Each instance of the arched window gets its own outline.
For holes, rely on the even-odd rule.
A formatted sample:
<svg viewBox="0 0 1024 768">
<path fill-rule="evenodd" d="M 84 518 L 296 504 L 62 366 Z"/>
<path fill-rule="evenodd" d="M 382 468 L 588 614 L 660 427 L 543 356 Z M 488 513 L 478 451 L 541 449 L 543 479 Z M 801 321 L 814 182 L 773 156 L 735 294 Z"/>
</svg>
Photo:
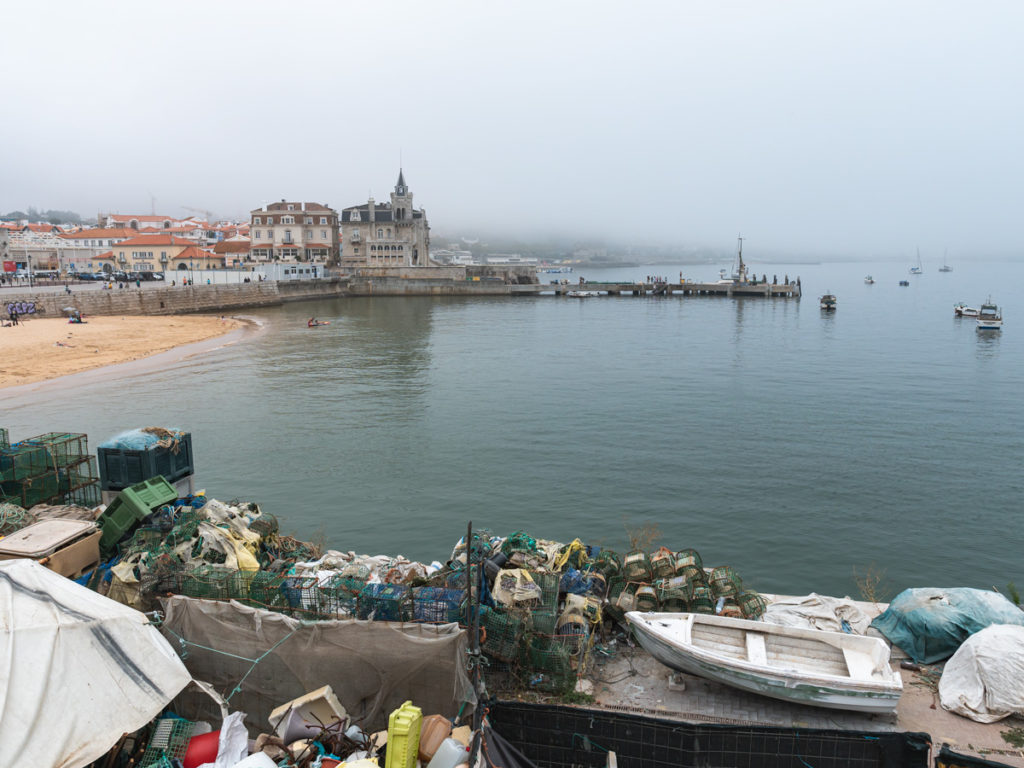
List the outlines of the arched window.
<svg viewBox="0 0 1024 768">
<path fill-rule="evenodd" d="M 377 237 L 379 238 L 383 238 L 383 229 L 378 227 L 377 232 Z"/>
<path fill-rule="evenodd" d="M 392 232 L 391 228 L 388 228 L 387 231 L 387 237 L 390 238 L 392 237 Z"/>
</svg>

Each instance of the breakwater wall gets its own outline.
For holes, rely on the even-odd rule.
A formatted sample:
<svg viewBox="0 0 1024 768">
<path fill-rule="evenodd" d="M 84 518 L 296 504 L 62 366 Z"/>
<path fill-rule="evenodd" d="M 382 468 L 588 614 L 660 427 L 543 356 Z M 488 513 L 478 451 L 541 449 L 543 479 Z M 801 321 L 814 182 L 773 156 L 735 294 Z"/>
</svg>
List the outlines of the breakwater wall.
<svg viewBox="0 0 1024 768">
<path fill-rule="evenodd" d="M 203 313 L 220 313 L 242 309 L 275 306 L 286 302 L 340 297 L 348 293 L 348 278 L 329 278 L 312 281 L 276 282 L 269 281 L 237 284 L 181 286 L 138 289 L 133 286 L 125 289 L 73 291 L 70 295 L 65 293 L 21 292 L 14 294 L 0 294 L 0 308 L 6 317 L 8 304 L 16 303 L 34 304 L 36 315 L 44 317 L 61 317 L 65 307 L 75 307 L 85 316 L 134 315 L 165 315 Z"/>
</svg>

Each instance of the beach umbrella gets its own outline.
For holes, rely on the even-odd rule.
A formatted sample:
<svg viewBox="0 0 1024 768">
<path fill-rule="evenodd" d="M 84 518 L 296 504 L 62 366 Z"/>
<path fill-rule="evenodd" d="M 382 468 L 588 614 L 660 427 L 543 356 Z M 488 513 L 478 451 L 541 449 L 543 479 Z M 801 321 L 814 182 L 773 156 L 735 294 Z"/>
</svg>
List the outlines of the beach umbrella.
<svg viewBox="0 0 1024 768">
<path fill-rule="evenodd" d="M 182 661 L 144 614 L 107 598 L 53 572 L 32 559 L 0 560 L 0 666 L 7 678 L 0 681 L 0 766 L 30 765 L 81 768 L 103 755 L 126 733 L 135 731 L 150 721 L 192 680 Z"/>
</svg>

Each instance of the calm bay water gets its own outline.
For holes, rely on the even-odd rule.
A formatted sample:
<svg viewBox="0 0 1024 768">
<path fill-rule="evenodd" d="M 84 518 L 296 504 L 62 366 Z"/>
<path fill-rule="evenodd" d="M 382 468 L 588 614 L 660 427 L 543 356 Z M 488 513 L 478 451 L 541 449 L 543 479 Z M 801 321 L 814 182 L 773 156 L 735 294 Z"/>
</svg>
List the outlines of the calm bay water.
<svg viewBox="0 0 1024 768">
<path fill-rule="evenodd" d="M 124 428 L 156 424 L 193 431 L 200 485 L 218 499 L 255 499 L 299 537 L 322 535 L 333 548 L 444 560 L 469 519 L 504 535 L 520 528 L 538 536 L 628 548 L 627 530 L 656 524 L 670 548 L 697 547 L 708 564 L 733 564 L 752 587 L 761 591 L 855 593 L 854 574 L 876 564 L 890 593 L 908 586 L 1024 586 L 1020 526 L 1024 445 L 1024 312 L 1010 286 L 1024 282 L 1024 266 L 1004 263 L 956 264 L 956 272 L 907 275 L 908 264 L 752 265 L 758 273 L 801 275 L 805 296 L 799 301 L 713 298 L 372 298 L 298 304 L 258 313 L 268 329 L 248 341 L 160 370 L 91 381 L 74 378 L 36 392 L 0 395 L 0 419 L 17 439 L 48 430 L 88 432 L 93 446 Z M 953 319 L 952 304 L 961 299 L 977 306 L 991 292 L 1003 307 L 1008 327 L 1001 333 L 978 334 L 973 321 Z M 582 271 L 590 280 L 636 279 L 651 273 L 715 280 L 719 265 Z M 816 297 L 829 290 L 839 297 L 835 315 L 821 313 Z M 333 324 L 310 331 L 304 321 L 313 314 Z"/>
</svg>

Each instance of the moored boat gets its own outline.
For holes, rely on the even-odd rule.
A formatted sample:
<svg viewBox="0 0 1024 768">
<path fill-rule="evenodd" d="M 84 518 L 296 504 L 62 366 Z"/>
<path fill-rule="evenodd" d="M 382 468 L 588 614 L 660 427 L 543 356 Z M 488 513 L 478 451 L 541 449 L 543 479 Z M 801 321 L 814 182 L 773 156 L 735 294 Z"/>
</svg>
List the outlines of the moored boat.
<svg viewBox="0 0 1024 768">
<path fill-rule="evenodd" d="M 910 284 L 908 280 L 900 280 L 898 285 L 905 287 L 910 285 Z"/>
<path fill-rule="evenodd" d="M 668 667 L 773 698 L 820 707 L 876 713 L 889 713 L 895 710 L 902 691 L 900 674 L 889 666 L 889 646 L 879 638 L 785 626 L 705 614 L 628 612 L 626 619 L 641 646 Z"/>
<path fill-rule="evenodd" d="M 821 309 L 827 311 L 836 311 L 836 297 L 832 294 L 825 294 L 819 298 Z"/>
<path fill-rule="evenodd" d="M 874 284 L 875 282 L 873 276 L 869 275 L 864 278 L 865 285 L 866 284 Z"/>
<path fill-rule="evenodd" d="M 919 248 L 917 254 L 917 264 L 909 269 L 910 274 L 917 275 L 923 274 L 923 268 L 920 255 Z"/>
<path fill-rule="evenodd" d="M 982 304 L 978 312 L 976 321 L 978 330 L 1001 330 L 1003 323 L 1001 315 L 1001 311 L 997 305 L 992 302 L 990 296 L 988 301 Z"/>
<path fill-rule="evenodd" d="M 579 298 L 583 298 L 592 297 L 600 295 L 598 291 L 578 290 L 568 291 L 565 295 L 568 297 Z"/>
<path fill-rule="evenodd" d="M 979 309 L 971 307 L 962 302 L 960 302 L 954 306 L 954 313 L 956 317 L 978 317 Z"/>
</svg>

